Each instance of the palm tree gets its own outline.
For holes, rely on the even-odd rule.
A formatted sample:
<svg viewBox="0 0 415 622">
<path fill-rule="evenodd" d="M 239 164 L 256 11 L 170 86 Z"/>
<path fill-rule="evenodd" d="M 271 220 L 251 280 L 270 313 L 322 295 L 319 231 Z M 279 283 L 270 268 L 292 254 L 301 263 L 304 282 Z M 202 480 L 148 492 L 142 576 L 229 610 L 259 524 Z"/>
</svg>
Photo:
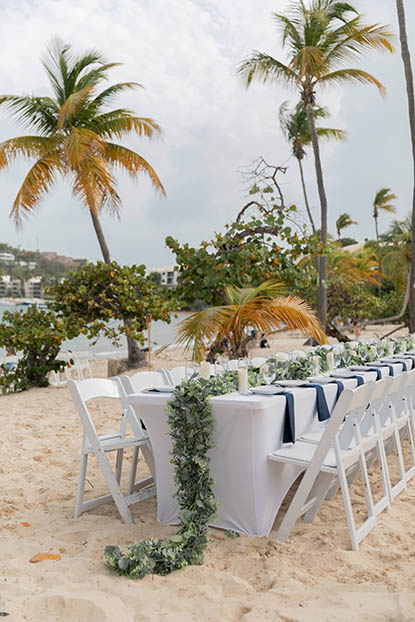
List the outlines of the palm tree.
<svg viewBox="0 0 415 622">
<path fill-rule="evenodd" d="M 117 94 L 141 86 L 134 82 L 125 82 L 112 85 L 97 93 L 98 88 L 107 78 L 108 71 L 121 63 L 105 63 L 101 53 L 94 50 L 75 56 L 70 46 L 56 39 L 50 46 L 42 61 L 50 82 L 54 96 L 30 96 L 8 95 L 0 96 L 0 103 L 18 120 L 35 130 L 37 134 L 9 139 L 0 144 L 0 169 L 10 166 L 18 156 L 37 159 L 24 179 L 11 210 L 11 216 L 19 226 L 23 217 L 36 209 L 45 195 L 61 176 L 70 180 L 74 194 L 89 211 L 91 216 L 105 262 L 110 263 L 110 256 L 99 219 L 100 210 L 107 208 L 115 215 L 119 215 L 121 204 L 113 171 L 118 169 L 127 171 L 134 180 L 142 173 L 149 177 L 155 189 L 164 193 L 163 187 L 155 171 L 145 159 L 135 152 L 112 141 L 133 133 L 150 138 L 160 134 L 160 128 L 153 119 L 136 116 L 128 109 L 107 110 L 107 106 Z"/>
<path fill-rule="evenodd" d="M 378 24 L 365 25 L 356 9 L 350 3 L 333 0 L 311 0 L 307 8 L 303 0 L 296 0 L 291 6 L 291 11 L 289 15 L 274 13 L 274 17 L 282 32 L 282 42 L 289 56 L 288 63 L 284 63 L 265 53 L 255 52 L 239 66 L 239 72 L 248 87 L 254 79 L 264 82 L 283 82 L 298 89 L 306 109 L 315 160 L 316 175 L 321 207 L 321 241 L 324 247 L 327 242 L 327 201 L 323 177 L 318 138 L 313 113 L 316 102 L 316 88 L 321 85 L 339 85 L 345 82 L 356 82 L 375 85 L 383 95 L 385 90 L 382 84 L 371 74 L 361 69 L 344 67 L 345 63 L 354 58 L 362 56 L 369 49 L 380 49 L 394 51 L 391 42 L 392 35 L 386 27 Z M 327 266 L 326 256 L 322 254 L 319 269 L 318 315 L 324 329 L 326 325 L 327 313 L 327 292 L 326 288 Z"/>
<path fill-rule="evenodd" d="M 340 214 L 336 221 L 336 229 L 339 242 L 340 242 L 341 238 L 341 231 L 349 226 L 357 224 L 357 222 L 352 220 L 351 216 L 347 213 L 344 213 Z"/>
<path fill-rule="evenodd" d="M 247 344 L 251 338 L 247 333 L 249 328 L 255 330 L 257 334 L 268 333 L 279 328 L 284 323 L 290 330 L 298 329 L 307 335 L 313 335 L 319 343 L 327 343 L 327 339 L 318 320 L 305 301 L 293 296 L 281 297 L 281 284 L 267 281 L 254 288 L 243 288 L 227 287 L 225 293 L 227 304 L 219 307 L 211 307 L 192 314 L 182 321 L 178 333 L 178 343 L 184 345 L 185 350 L 193 349 L 193 359 L 199 362 L 203 359 L 209 347 L 226 339 L 229 345 L 229 354 L 234 357 L 247 356 Z"/>
<path fill-rule="evenodd" d="M 142 173 L 149 178 L 155 190 L 165 194 L 163 186 L 155 171 L 147 161 L 136 152 L 112 141 L 133 134 L 150 139 L 160 134 L 160 128 L 154 119 L 136 116 L 132 111 L 122 108 L 108 110 L 108 106 L 117 94 L 142 86 L 134 82 L 124 82 L 111 85 L 99 91 L 103 82 L 107 80 L 108 71 L 120 63 L 105 63 L 101 53 L 95 50 L 78 55 L 71 51 L 71 46 L 54 39 L 42 61 L 52 88 L 53 96 L 0 95 L 0 103 L 18 120 L 35 130 L 36 134 L 9 139 L 0 144 L 0 170 L 9 167 L 18 156 L 36 160 L 26 175 L 14 201 L 10 215 L 18 226 L 22 223 L 22 218 L 38 208 L 43 198 L 60 177 L 68 179 L 74 194 L 89 212 L 105 263 L 112 263 L 99 217 L 104 207 L 118 217 L 121 207 L 114 171 L 121 170 L 128 172 L 132 179 L 137 180 Z M 129 364 L 133 365 L 140 357 L 138 346 L 133 339 L 128 338 Z"/>
<path fill-rule="evenodd" d="M 396 209 L 391 202 L 397 199 L 396 195 L 392 193 L 390 188 L 382 188 L 376 193 L 375 198 L 373 204 L 373 217 L 375 221 L 375 225 L 376 235 L 377 244 L 379 245 L 379 238 L 378 223 L 379 211 L 391 213 L 395 213 Z"/>
<path fill-rule="evenodd" d="M 288 102 L 284 102 L 280 107 L 279 112 L 279 119 L 281 128 L 287 140 L 291 143 L 293 155 L 297 159 L 298 163 L 306 209 L 310 222 L 313 234 L 317 233 L 309 204 L 304 177 L 302 162 L 305 156 L 305 147 L 310 145 L 312 140 L 308 124 L 306 110 L 303 102 L 299 102 L 293 110 L 288 110 Z M 333 138 L 337 140 L 346 140 L 346 133 L 340 129 L 316 127 L 317 135 L 321 138 Z M 313 110 L 313 115 L 315 120 L 328 118 L 329 114 L 326 108 L 316 106 Z"/>
<path fill-rule="evenodd" d="M 400 37 L 401 52 L 404 68 L 406 84 L 411 141 L 413 160 L 413 185 L 412 216 L 411 224 L 412 230 L 412 240 L 409 285 L 409 329 L 411 333 L 415 333 L 415 107 L 414 84 L 410 53 L 407 38 L 405 13 L 403 0 L 396 0 L 397 11 Z"/>
<path fill-rule="evenodd" d="M 372 320 L 368 323 L 373 324 L 387 323 L 399 320 L 404 316 L 410 297 L 410 270 L 412 254 L 411 250 L 412 246 L 412 220 L 410 214 L 402 221 L 394 220 L 386 233 L 380 236 L 383 243 L 379 250 L 380 261 L 382 272 L 393 284 L 395 291 L 400 292 L 404 292 L 404 297 L 401 309 L 399 313 L 393 316 Z"/>
</svg>

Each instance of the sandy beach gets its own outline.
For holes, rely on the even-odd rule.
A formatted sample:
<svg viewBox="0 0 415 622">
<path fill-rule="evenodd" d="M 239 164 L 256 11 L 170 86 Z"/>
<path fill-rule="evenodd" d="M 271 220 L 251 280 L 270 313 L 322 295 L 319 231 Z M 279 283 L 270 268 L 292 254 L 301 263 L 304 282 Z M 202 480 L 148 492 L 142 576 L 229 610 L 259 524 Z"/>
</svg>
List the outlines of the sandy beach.
<svg viewBox="0 0 415 622">
<path fill-rule="evenodd" d="M 82 437 L 81 424 L 66 387 L 51 387 L 0 397 L 2 435 L 0 533 L 0 612 L 8 613 L 10 622 L 84 622 L 120 621 L 125 622 L 255 621 L 290 622 L 413 622 L 415 618 L 415 599 L 412 581 L 415 574 L 415 523 L 413 519 L 415 499 L 415 480 L 394 502 L 390 510 L 379 515 L 377 526 L 362 543 L 359 552 L 351 552 L 341 495 L 325 503 L 312 524 L 298 522 L 289 540 L 284 545 L 275 540 L 275 530 L 266 538 L 242 537 L 230 540 L 222 531 L 213 529 L 204 565 L 178 571 L 166 577 L 150 576 L 137 582 L 116 576 L 103 564 L 104 545 L 116 544 L 122 547 L 135 540 L 173 534 L 176 529 L 156 522 L 156 501 L 153 497 L 132 507 L 135 524 L 124 525 L 113 503 L 102 506 L 74 520 L 73 513 Z M 102 423 L 101 431 L 114 428 L 119 415 L 116 405 L 101 402 L 95 407 Z M 95 460 L 91 458 L 88 473 L 88 494 L 104 494 L 106 489 Z M 300 334 L 280 335 L 273 341 L 273 350 L 298 349 L 305 340 Z M 154 367 L 172 367 L 181 360 L 180 351 L 169 350 L 162 353 L 154 362 Z M 33 564 L 28 561 L 35 554 L 49 551 L 60 554 L 60 559 Z M 94 375 L 106 377 L 106 361 L 93 362 Z M 363 332 L 363 337 L 388 332 L 388 326 Z M 360 485 L 353 488 L 357 504 L 362 493 Z M 141 460 L 139 469 L 145 474 L 147 465 Z"/>
</svg>

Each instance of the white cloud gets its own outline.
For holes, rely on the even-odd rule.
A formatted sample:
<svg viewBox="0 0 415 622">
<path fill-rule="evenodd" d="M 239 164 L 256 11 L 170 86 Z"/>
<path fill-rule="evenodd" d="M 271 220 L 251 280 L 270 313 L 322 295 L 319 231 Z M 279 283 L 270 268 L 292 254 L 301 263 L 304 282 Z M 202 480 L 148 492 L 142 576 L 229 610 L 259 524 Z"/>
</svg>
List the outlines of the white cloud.
<svg viewBox="0 0 415 622">
<path fill-rule="evenodd" d="M 282 88 L 253 85 L 247 92 L 236 75 L 236 66 L 254 48 L 282 56 L 271 11 L 283 11 L 287 1 L 264 0 L 260 3 L 231 0 L 90 0 L 87 4 L 80 0 L 17 0 L 1 6 L 0 37 L 2 44 L 2 92 L 46 93 L 50 89 L 39 59 L 48 40 L 57 35 L 81 51 L 92 46 L 102 50 L 108 59 L 125 63 L 112 72 L 112 80 L 136 80 L 147 88 L 124 96 L 121 101 L 141 114 L 154 117 L 164 129 L 164 141 L 152 143 L 131 139 L 127 143 L 151 161 L 166 187 L 167 199 L 155 196 L 147 180 L 135 186 L 124 175 L 119 178 L 124 211 L 120 223 L 104 216 L 103 225 L 113 257 L 122 262 L 144 262 L 151 266 L 171 261 L 169 252 L 163 247 L 166 234 L 194 243 L 207 238 L 237 212 L 244 198 L 237 169 L 262 154 L 275 163 L 284 162 L 291 153 L 277 126 L 277 109 L 284 99 L 296 97 Z M 363 64 L 389 87 L 390 98 L 384 103 L 369 87 L 352 87 L 321 93 L 321 102 L 330 106 L 333 126 L 348 129 L 349 143 L 323 146 L 331 227 L 340 211 L 350 211 L 360 225 L 355 230 L 361 238 L 371 233 L 370 203 L 377 188 L 390 185 L 399 196 L 399 215 L 403 217 L 410 208 L 411 183 L 405 98 L 400 57 L 374 54 Z M 42 250 L 54 250 L 75 256 L 99 257 L 99 250 L 90 221 L 64 184 L 52 194 L 19 233 L 6 217 L 27 165 L 21 162 L 7 172 L 1 172 L 0 240 L 34 249 L 38 237 Z M 396 22 L 391 2 L 372 0 L 358 3 L 369 21 Z M 283 185 L 288 198 L 302 206 L 296 163 L 292 161 Z M 0 112 L 0 140 L 25 132 Z M 318 214 L 311 154 L 306 160 L 306 175 L 313 204 Z M 413 27 L 415 8 L 407 3 L 409 35 L 415 41 Z"/>
</svg>

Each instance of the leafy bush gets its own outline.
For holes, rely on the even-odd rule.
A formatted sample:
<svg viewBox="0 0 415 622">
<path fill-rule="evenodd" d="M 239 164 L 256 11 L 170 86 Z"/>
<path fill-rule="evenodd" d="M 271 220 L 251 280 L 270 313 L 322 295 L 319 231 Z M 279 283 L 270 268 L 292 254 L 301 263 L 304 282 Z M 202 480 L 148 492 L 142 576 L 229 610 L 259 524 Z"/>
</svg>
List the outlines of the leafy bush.
<svg viewBox="0 0 415 622">
<path fill-rule="evenodd" d="M 51 311 L 40 310 L 34 305 L 23 311 L 5 311 L 0 324 L 0 347 L 6 348 L 11 355 L 22 355 L 15 368 L 9 369 L 7 365 L 3 365 L 0 375 L 0 385 L 2 393 L 13 391 L 20 391 L 35 386 L 41 387 L 48 386 L 48 374 L 52 371 L 61 371 L 67 363 L 56 360 L 62 343 L 65 339 L 74 337 L 78 334 L 76 326 L 71 325 Z"/>
<path fill-rule="evenodd" d="M 60 314 L 69 318 L 79 326 L 80 331 L 95 342 L 103 334 L 117 344 L 122 334 L 131 339 L 144 343 L 143 332 L 146 328 L 146 314 L 151 313 L 153 319 L 170 322 L 169 310 L 174 306 L 174 301 L 163 291 L 159 291 L 152 279 L 144 274 L 146 269 L 144 265 L 121 266 L 115 262 L 108 264 L 100 262 L 96 264 L 89 264 L 80 270 L 72 273 L 61 283 L 51 288 L 49 292 L 54 298 L 51 307 Z"/>
</svg>

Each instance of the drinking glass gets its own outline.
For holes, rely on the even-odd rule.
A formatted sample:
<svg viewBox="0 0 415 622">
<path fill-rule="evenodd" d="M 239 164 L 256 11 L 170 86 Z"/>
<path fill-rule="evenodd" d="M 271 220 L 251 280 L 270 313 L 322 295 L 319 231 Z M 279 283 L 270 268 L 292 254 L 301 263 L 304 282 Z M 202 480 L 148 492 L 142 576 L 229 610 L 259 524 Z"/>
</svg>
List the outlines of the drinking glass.
<svg viewBox="0 0 415 622">
<path fill-rule="evenodd" d="M 262 375 L 266 384 L 266 385 L 270 385 L 274 379 L 276 374 L 276 365 L 274 361 L 266 361 L 266 362 L 262 364 L 261 369 Z"/>
</svg>

